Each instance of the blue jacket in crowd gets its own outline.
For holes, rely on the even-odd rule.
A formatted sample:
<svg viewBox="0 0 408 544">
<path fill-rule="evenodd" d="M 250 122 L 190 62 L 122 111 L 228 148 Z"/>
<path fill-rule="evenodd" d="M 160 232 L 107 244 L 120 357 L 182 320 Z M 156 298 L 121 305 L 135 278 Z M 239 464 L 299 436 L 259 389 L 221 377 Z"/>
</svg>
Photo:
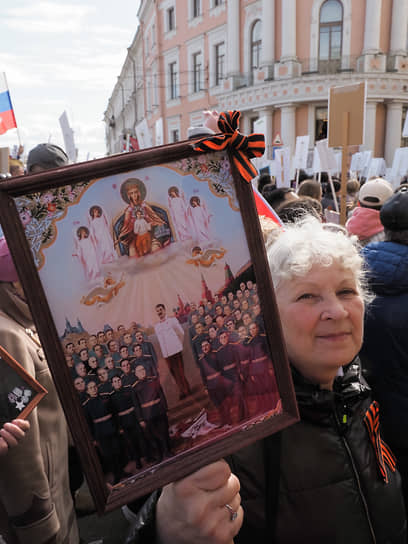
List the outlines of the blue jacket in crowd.
<svg viewBox="0 0 408 544">
<path fill-rule="evenodd" d="M 368 378 L 373 389 L 374 396 L 380 404 L 381 419 L 384 438 L 395 449 L 408 449 L 408 284 L 408 245 L 386 241 L 370 243 L 361 250 L 368 269 L 369 284 L 376 297 L 366 310 L 364 341 L 361 357 L 369 372 Z"/>
</svg>

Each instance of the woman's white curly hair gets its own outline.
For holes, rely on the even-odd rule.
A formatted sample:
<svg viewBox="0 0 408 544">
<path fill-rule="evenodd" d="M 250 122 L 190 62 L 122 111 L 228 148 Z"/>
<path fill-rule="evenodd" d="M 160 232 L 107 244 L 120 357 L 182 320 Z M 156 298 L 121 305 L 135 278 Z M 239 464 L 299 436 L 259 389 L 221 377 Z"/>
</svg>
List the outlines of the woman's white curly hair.
<svg viewBox="0 0 408 544">
<path fill-rule="evenodd" d="M 348 236 L 346 230 L 337 225 L 323 224 L 313 217 L 309 216 L 293 224 L 286 224 L 282 233 L 270 246 L 267 251 L 270 269 L 275 290 L 279 290 L 279 287 L 283 281 L 298 277 L 306 276 L 309 271 L 315 266 L 329 267 L 333 264 L 338 264 L 354 274 L 359 292 L 366 303 L 370 302 L 372 297 L 366 286 L 365 275 L 363 265 L 363 259 L 360 254 L 357 238 Z"/>
</svg>

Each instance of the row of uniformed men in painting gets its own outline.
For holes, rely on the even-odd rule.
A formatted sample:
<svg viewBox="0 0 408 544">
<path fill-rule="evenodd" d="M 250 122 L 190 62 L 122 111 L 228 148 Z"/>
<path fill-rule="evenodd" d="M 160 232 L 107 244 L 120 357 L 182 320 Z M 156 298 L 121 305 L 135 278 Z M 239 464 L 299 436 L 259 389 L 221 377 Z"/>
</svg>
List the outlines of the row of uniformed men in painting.
<svg viewBox="0 0 408 544">
<path fill-rule="evenodd" d="M 127 329 L 120 324 L 115 332 L 110 326 L 95 334 L 84 336 L 77 341 L 64 343 L 66 360 L 105 470 L 113 482 L 143 466 L 143 458 L 147 463 L 156 462 L 172 454 L 169 431 L 167 402 L 160 383 L 157 353 L 153 343 L 148 339 L 142 326 L 134 322 Z M 193 393 L 185 374 L 182 343 L 186 329 L 194 359 L 199 369 L 218 426 L 230 426 L 248 417 L 273 409 L 279 398 L 269 351 L 264 331 L 256 285 L 252 281 L 242 282 L 239 289 L 217 297 L 215 301 L 204 300 L 200 305 L 191 304 L 185 330 L 175 317 L 168 317 L 164 305 L 158 304 L 155 308 L 160 321 L 155 326 L 155 334 L 168 367 L 179 391 L 179 399 L 184 399 Z M 179 342 L 171 354 L 168 348 L 172 341 Z"/>
</svg>

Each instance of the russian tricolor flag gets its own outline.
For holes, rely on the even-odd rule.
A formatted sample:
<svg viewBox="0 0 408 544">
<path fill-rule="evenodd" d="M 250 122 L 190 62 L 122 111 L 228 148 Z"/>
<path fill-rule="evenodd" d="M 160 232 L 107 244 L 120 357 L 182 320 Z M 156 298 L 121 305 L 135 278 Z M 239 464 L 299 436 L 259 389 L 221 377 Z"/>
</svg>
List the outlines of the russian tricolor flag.
<svg viewBox="0 0 408 544">
<path fill-rule="evenodd" d="M 4 133 L 13 128 L 17 128 L 17 126 L 9 93 L 7 85 L 6 78 L 4 73 L 0 73 L 0 135 Z"/>
</svg>

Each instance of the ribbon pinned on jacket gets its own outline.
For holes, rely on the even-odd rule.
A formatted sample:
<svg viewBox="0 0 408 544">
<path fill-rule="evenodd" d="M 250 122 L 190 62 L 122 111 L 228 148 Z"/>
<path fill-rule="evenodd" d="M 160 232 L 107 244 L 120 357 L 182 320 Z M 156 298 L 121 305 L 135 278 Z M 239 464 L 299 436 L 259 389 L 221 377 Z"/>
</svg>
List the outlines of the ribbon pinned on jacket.
<svg viewBox="0 0 408 544">
<path fill-rule="evenodd" d="M 216 151 L 221 151 L 228 147 L 232 150 L 233 161 L 241 176 L 248 182 L 259 174 L 249 159 L 262 156 L 265 150 L 265 138 L 263 134 L 255 133 L 245 136 L 239 132 L 239 119 L 241 115 L 240 111 L 235 110 L 221 113 L 218 120 L 218 127 L 223 134 L 211 136 L 201 140 L 194 145 L 194 150 L 203 152 Z"/>
<path fill-rule="evenodd" d="M 385 464 L 388 465 L 392 472 L 395 472 L 396 468 L 396 460 L 393 454 L 385 442 L 381 439 L 379 429 L 379 406 L 377 401 L 374 401 L 370 406 L 365 415 L 364 422 L 366 426 L 372 443 L 374 448 L 380 472 L 385 483 L 388 483 L 388 477 Z"/>
</svg>

